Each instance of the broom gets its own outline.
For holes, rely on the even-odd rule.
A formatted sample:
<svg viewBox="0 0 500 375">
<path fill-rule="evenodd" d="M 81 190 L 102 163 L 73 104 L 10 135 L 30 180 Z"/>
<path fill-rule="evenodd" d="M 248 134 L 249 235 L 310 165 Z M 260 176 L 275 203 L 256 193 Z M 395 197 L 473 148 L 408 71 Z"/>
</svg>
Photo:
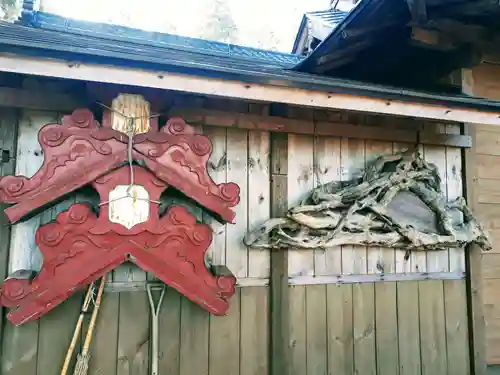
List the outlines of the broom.
<svg viewBox="0 0 500 375">
<path fill-rule="evenodd" d="M 92 283 L 89 287 L 85 296 L 84 301 L 82 305 L 81 311 L 77 322 L 73 336 L 61 371 L 61 375 L 65 375 L 67 374 L 72 355 L 79 337 L 84 317 L 85 313 L 87 312 L 91 301 L 95 285 Z"/>
<path fill-rule="evenodd" d="M 102 276 L 94 306 L 94 307 L 85 340 L 83 348 L 82 353 L 78 355 L 77 362 L 75 368 L 74 375 L 86 375 L 88 371 L 88 367 L 90 358 L 89 350 L 93 332 L 95 326 L 97 315 L 102 297 L 105 281 L 106 276 Z"/>
</svg>

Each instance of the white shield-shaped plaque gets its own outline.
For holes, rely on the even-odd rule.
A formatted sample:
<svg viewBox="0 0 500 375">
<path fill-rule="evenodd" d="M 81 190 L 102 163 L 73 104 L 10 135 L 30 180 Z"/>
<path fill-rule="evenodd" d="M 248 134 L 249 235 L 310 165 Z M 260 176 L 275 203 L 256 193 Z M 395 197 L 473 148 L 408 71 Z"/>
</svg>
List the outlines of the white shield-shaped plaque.
<svg viewBox="0 0 500 375">
<path fill-rule="evenodd" d="M 142 185 L 118 185 L 109 193 L 109 222 L 117 223 L 129 229 L 138 224 L 146 222 L 149 218 L 149 208 L 150 210 L 149 193 Z"/>
</svg>

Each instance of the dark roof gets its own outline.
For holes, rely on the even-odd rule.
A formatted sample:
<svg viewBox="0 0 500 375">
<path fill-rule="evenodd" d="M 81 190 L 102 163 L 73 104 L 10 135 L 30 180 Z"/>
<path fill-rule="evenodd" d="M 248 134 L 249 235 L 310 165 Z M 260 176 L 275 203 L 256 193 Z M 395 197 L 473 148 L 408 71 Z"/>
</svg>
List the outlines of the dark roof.
<svg viewBox="0 0 500 375">
<path fill-rule="evenodd" d="M 303 17 L 292 49 L 292 53 L 300 53 L 299 50 L 303 48 L 302 44 L 309 31 L 308 29 L 313 27 L 313 25 L 317 28 L 322 28 L 321 31 L 329 34 L 349 13 L 335 9 L 329 9 L 320 11 L 306 12 Z M 323 40 L 327 35 L 323 37 L 313 35 L 315 38 Z"/>
<path fill-rule="evenodd" d="M 413 19 L 408 3 L 414 2 L 399 0 L 360 0 L 355 7 L 311 53 L 294 68 L 298 71 L 400 86 L 421 88 L 428 87 L 433 82 L 466 64 L 467 56 L 474 56 L 474 49 L 470 42 L 457 45 L 448 49 L 442 49 L 412 40 L 411 22 L 415 26 L 432 28 L 432 21 L 451 20 L 457 23 L 482 25 L 486 29 L 499 31 L 500 3 L 488 0 L 422 0 L 426 12 L 424 21 Z"/>
<path fill-rule="evenodd" d="M 298 88 L 331 93 L 342 93 L 384 99 L 458 106 L 469 108 L 500 110 L 500 102 L 485 100 L 463 96 L 454 96 L 434 94 L 316 75 L 290 70 L 300 58 L 296 56 L 273 52 L 159 33 L 152 33 L 135 29 L 99 23 L 76 21 L 50 14 L 39 12 L 26 12 L 30 17 L 23 17 L 19 23 L 0 23 L 0 52 L 26 56 L 52 58 L 84 63 L 112 65 L 122 67 L 131 67 L 162 72 L 168 72 L 275 86 Z"/>
<path fill-rule="evenodd" d="M 44 12 L 33 12 L 28 25 L 37 30 L 43 30 L 55 32 L 61 35 L 80 35 L 85 38 L 89 38 L 88 42 L 102 42 L 106 40 L 110 42 L 119 42 L 126 46 L 141 45 L 141 49 L 146 49 L 152 53 L 176 51 L 189 53 L 194 52 L 214 57 L 228 58 L 248 63 L 256 63 L 264 66 L 286 68 L 293 67 L 302 60 L 300 56 L 225 43 L 205 40 L 158 32 L 153 32 L 117 25 L 76 20 Z M 19 21 L 19 25 L 27 25 L 27 19 Z"/>
</svg>

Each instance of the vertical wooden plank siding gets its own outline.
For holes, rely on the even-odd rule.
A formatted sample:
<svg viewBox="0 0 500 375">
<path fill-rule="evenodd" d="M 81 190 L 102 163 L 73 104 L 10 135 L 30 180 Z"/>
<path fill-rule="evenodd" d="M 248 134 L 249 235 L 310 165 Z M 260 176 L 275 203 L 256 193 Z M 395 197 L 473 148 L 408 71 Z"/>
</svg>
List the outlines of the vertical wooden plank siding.
<svg viewBox="0 0 500 375">
<path fill-rule="evenodd" d="M 412 257 L 407 255 L 405 249 L 395 249 L 395 273 L 408 273 L 412 271 L 412 267 L 411 263 Z M 407 150 L 412 148 L 415 145 L 405 143 L 393 142 L 393 154 Z"/>
<path fill-rule="evenodd" d="M 306 287 L 306 296 L 305 300 L 306 304 L 306 354 L 307 374 L 327 375 L 328 371 L 328 344 L 326 332 L 327 332 L 327 296 L 326 291 L 327 285 L 311 285 Z"/>
<path fill-rule="evenodd" d="M 6 108 L 0 110 L 0 152 L 8 152 L 11 159 L 5 163 L 0 163 L 0 176 L 11 175 L 15 170 L 15 158 L 17 146 L 17 137 L 19 121 L 19 113 L 13 109 Z M 5 215 L 0 215 L 0 280 L 4 280 L 8 275 L 9 251 L 11 230 Z M 0 306 L 0 344 L 1 344 L 4 330 L 4 321 L 5 309 Z M 2 344 L 0 346 L 0 358 L 2 358 Z M 6 206 L 0 203 L 0 209 L 3 210 Z"/>
<path fill-rule="evenodd" d="M 446 198 L 447 194 L 447 174 L 446 151 L 445 147 L 438 146 L 427 145 L 423 147 L 424 151 L 424 157 L 426 161 L 435 165 L 438 169 L 439 175 L 441 179 L 441 189 L 442 193 Z M 449 268 L 449 250 L 444 251 L 432 252 L 426 253 L 426 272 L 448 272 Z M 444 134 L 446 130 L 444 124 L 430 124 L 428 123 L 424 125 L 427 131 L 440 133 Z"/>
<path fill-rule="evenodd" d="M 2 346 L 3 350 L 2 363 L 3 375 L 36 374 L 39 347 L 38 342 L 40 321 L 35 321 L 15 328 L 10 323 L 6 324 Z M 16 158 L 16 168 L 15 173 L 31 177 L 38 169 L 42 162 L 43 158 L 38 141 L 37 133 L 42 126 L 50 122 L 58 122 L 58 112 L 23 110 L 18 131 Z M 42 221 L 46 222 L 51 219 L 51 211 L 40 214 L 25 222 L 19 223 L 12 228 L 9 255 L 9 273 L 21 269 L 30 269 L 39 270 L 41 266 L 41 255 L 35 243 L 35 232 Z M 64 345 L 60 341 L 57 345 Z"/>
<path fill-rule="evenodd" d="M 313 137 L 308 135 L 302 135 L 288 134 L 288 208 L 295 206 L 301 202 L 313 188 L 313 144 Z M 314 272 L 314 251 L 308 251 L 289 249 L 289 276 L 312 276 Z"/>
<path fill-rule="evenodd" d="M 269 332 L 269 318 L 268 314 L 269 308 L 269 295 L 267 287 L 245 287 L 240 290 L 241 296 L 241 312 L 240 354 L 240 375 L 265 375 L 269 374 L 269 341 L 270 337 Z"/>
<path fill-rule="evenodd" d="M 350 284 L 345 285 L 337 284 L 332 285 L 327 285 L 327 334 L 328 362 L 329 374 L 350 375 L 354 375 L 354 347 L 353 324 L 353 286 Z"/>
<path fill-rule="evenodd" d="M 269 156 L 270 136 L 268 132 L 254 131 L 248 131 L 248 185 L 247 189 L 248 205 L 248 230 L 252 230 L 256 226 L 261 224 L 270 217 L 270 161 Z M 269 278 L 270 264 L 270 255 L 269 251 L 261 249 L 248 249 L 248 278 L 256 278 L 265 279 Z"/>
<path fill-rule="evenodd" d="M 420 327 L 421 347 L 422 375 L 447 374 L 447 360 L 445 323 L 444 300 L 443 281 L 439 280 L 428 280 L 426 281 L 419 281 L 419 305 Z"/>
<path fill-rule="evenodd" d="M 276 375 L 287 374 L 291 372 L 290 333 L 290 302 L 289 298 L 290 292 L 288 284 L 288 275 L 289 255 L 287 251 L 271 251 L 270 296 L 270 325 L 271 329 L 270 334 L 270 375 Z M 271 134 L 271 149 L 270 153 L 271 167 L 271 216 L 278 217 L 284 214 L 288 207 L 288 148 L 289 142 L 287 134 Z"/>
<path fill-rule="evenodd" d="M 399 375 L 421 375 L 421 369 L 422 367 L 421 358 L 419 305 L 419 293 L 417 280 L 407 282 L 397 282 L 397 315 L 398 337 L 399 361 Z"/>
<path fill-rule="evenodd" d="M 299 285 L 297 286 L 290 286 L 289 297 L 289 317 L 290 325 L 289 329 L 290 357 L 290 375 L 298 375 L 307 374 L 308 363 L 307 356 L 307 311 L 306 290 L 312 286 Z"/>
<path fill-rule="evenodd" d="M 236 182 L 240 187 L 240 199 L 241 203 L 236 206 L 234 210 L 236 214 L 236 220 L 235 224 L 226 225 L 226 264 L 233 273 L 239 278 L 243 278 L 247 277 L 248 269 L 248 251 L 242 241 L 241 236 L 247 229 L 248 215 L 248 185 L 248 132 L 237 129 L 227 129 L 227 177 L 228 181 Z"/>
<path fill-rule="evenodd" d="M 341 181 L 341 139 L 333 137 L 314 137 L 314 188 L 332 181 Z M 341 268 L 342 262 L 340 245 L 326 250 L 321 249 L 314 250 L 314 272 L 315 276 L 330 275 L 339 275 L 343 272 Z"/>
<path fill-rule="evenodd" d="M 471 369 L 475 375 L 484 375 L 486 371 L 487 358 L 486 357 L 486 340 L 485 319 L 483 301 L 483 267 L 481 249 L 477 246 L 469 246 L 467 250 L 468 255 L 466 259 L 467 282 L 469 327 L 471 334 Z M 476 151 L 479 146 L 476 140 L 476 125 L 464 124 L 464 133 L 472 136 L 472 148 L 463 150 L 462 155 L 464 159 L 463 164 L 464 168 L 463 175 L 465 176 L 464 193 L 469 207 L 481 217 L 482 211 L 477 202 L 477 185 L 480 166 L 478 162 L 479 156 L 476 158 Z M 479 95 L 480 84 L 476 85 L 474 77 L 473 71 L 469 69 L 462 69 L 462 93 L 469 95 Z M 497 214 L 493 214 L 493 223 L 497 219 Z M 491 230 L 487 221 L 485 227 Z"/>
<path fill-rule="evenodd" d="M 354 139 L 349 139 L 343 138 L 341 145 L 342 180 L 347 181 L 353 178 L 361 176 L 364 170 L 365 156 L 364 140 Z M 341 247 L 342 255 L 342 274 L 367 274 L 367 248 L 364 246 L 359 246 L 345 245 Z"/>
<path fill-rule="evenodd" d="M 355 374 L 377 375 L 376 359 L 375 328 L 375 306 L 374 283 L 365 283 L 363 284 L 353 284 L 353 324 L 354 330 L 354 360 Z"/>
<path fill-rule="evenodd" d="M 227 182 L 227 156 L 226 133 L 226 129 L 218 127 L 204 126 L 203 131 L 204 134 L 211 139 L 213 151 L 208 164 L 208 172 L 214 181 L 214 182 L 218 184 Z M 211 259 L 212 263 L 218 265 L 226 264 L 226 226 L 218 224 L 216 220 L 209 215 L 204 214 L 204 222 L 216 228 L 218 230 L 213 231 L 213 237 L 212 242 L 207 252 L 209 259 Z M 236 220 L 240 220 L 238 216 Z"/>
<path fill-rule="evenodd" d="M 470 373 L 469 353 L 468 326 L 466 288 L 466 284 L 465 280 L 456 281 L 448 280 L 444 280 L 444 293 L 446 332 L 447 364 L 449 374 L 458 375 L 466 375 Z"/>
<path fill-rule="evenodd" d="M 399 375 L 399 353 L 398 346 L 397 287 L 397 282 L 380 282 L 375 284 L 375 320 L 377 370 L 377 374 L 382 375 Z"/>
<path fill-rule="evenodd" d="M 208 359 L 209 369 L 209 374 L 231 375 L 238 374 L 240 367 L 240 294 L 241 288 L 233 297 L 231 301 L 230 309 L 227 316 L 210 316 L 209 339 L 209 355 Z"/>
<path fill-rule="evenodd" d="M 395 273 L 395 250 L 390 248 L 378 247 L 367 247 L 367 273 L 371 274 L 384 273 Z M 367 140 L 365 142 L 365 168 L 377 158 L 384 155 L 391 155 L 393 147 L 392 142 L 373 141 Z"/>
</svg>

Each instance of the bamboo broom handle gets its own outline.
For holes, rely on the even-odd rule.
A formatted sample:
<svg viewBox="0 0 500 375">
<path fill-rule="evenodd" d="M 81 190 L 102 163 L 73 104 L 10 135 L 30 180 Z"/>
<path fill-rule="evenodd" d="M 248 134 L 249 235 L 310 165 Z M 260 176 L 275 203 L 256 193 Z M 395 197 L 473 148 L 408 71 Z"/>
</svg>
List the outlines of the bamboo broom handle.
<svg viewBox="0 0 500 375">
<path fill-rule="evenodd" d="M 92 339 L 93 330 L 95 326 L 98 311 L 103 293 L 106 276 L 105 274 L 101 279 L 96 299 L 94 308 L 92 314 L 91 319 L 87 333 L 82 351 L 82 355 L 87 355 L 89 351 L 91 339 Z"/>
<path fill-rule="evenodd" d="M 78 320 L 74 331 L 72 339 L 69 346 L 61 372 L 61 375 L 66 375 L 68 371 L 72 355 L 77 343 L 80 331 L 83 323 L 84 315 L 88 310 L 91 301 L 92 293 L 94 289 L 94 284 L 92 283 L 89 287 L 85 296 L 84 300 Z"/>
</svg>

